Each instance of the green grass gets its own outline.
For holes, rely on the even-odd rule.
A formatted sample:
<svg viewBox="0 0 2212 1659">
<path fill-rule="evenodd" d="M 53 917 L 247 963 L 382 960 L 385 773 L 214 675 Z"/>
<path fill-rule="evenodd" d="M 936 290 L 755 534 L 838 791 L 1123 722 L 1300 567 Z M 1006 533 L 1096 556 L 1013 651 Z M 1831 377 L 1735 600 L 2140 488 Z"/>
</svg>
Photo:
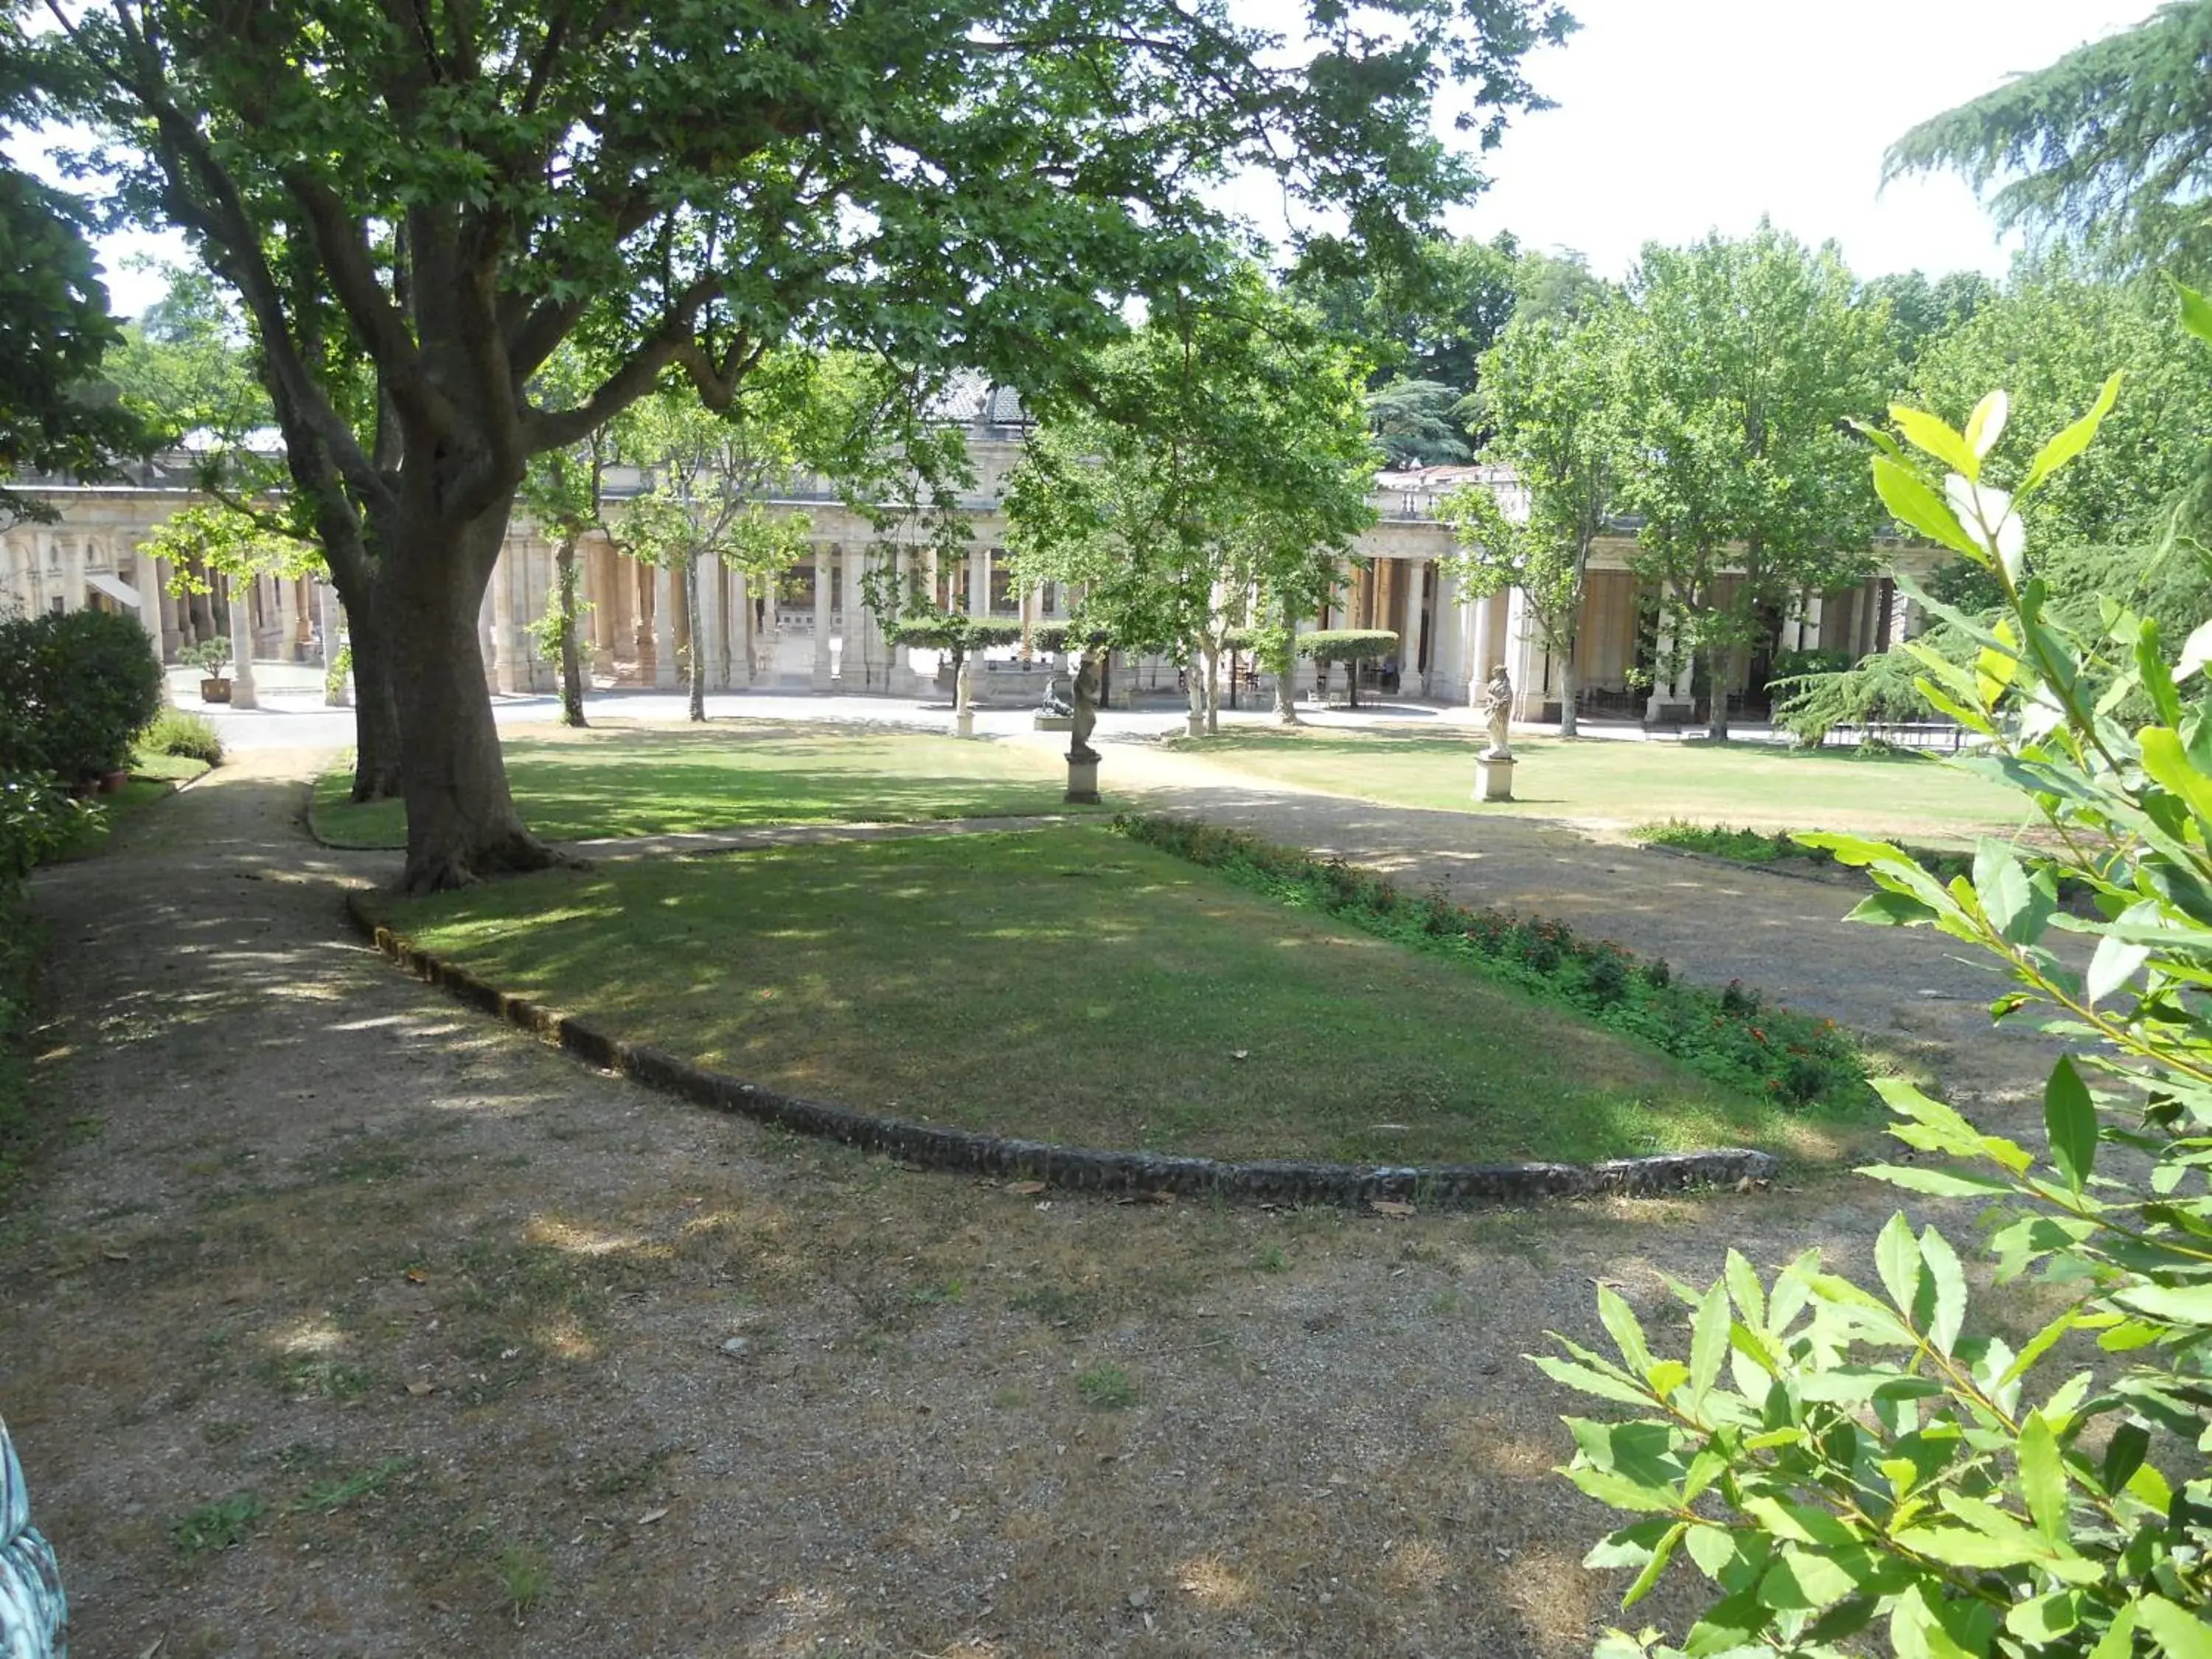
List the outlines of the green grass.
<svg viewBox="0 0 2212 1659">
<path fill-rule="evenodd" d="M 119 791 L 95 797 L 67 844 L 53 856 L 52 862 L 66 862 L 94 856 L 103 851 L 118 827 L 174 793 L 177 787 L 211 769 L 205 762 L 191 757 L 143 753 L 132 757 L 130 779 Z"/>
<path fill-rule="evenodd" d="M 1595 1157 L 1748 1142 L 1820 1157 L 1837 1150 L 1822 1125 L 1714 1082 L 1655 1048 L 1468 968 L 1235 887 L 1212 872 L 1087 824 L 1030 832 L 783 848 L 730 856 L 562 871 L 389 907 L 392 926 L 496 983 L 746 1079 L 797 1094 L 963 1127 L 1093 1146 L 1138 1146 L 1209 1156 L 1425 1161 Z"/>
<path fill-rule="evenodd" d="M 1516 740 L 1513 803 L 1480 805 L 1472 800 L 1475 755 L 1487 738 L 1474 732 L 1307 732 L 1237 731 L 1212 739 L 1177 739 L 1175 748 L 1255 776 L 1406 806 L 1622 824 L 1671 817 L 1735 822 L 1760 829 L 1832 830 L 1954 842 L 1985 831 L 2008 833 L 2021 822 L 2020 799 L 2012 792 L 1918 754 L 1863 755 L 1847 750 L 1796 750 L 1771 745 L 1546 738 Z"/>
<path fill-rule="evenodd" d="M 1057 758 L 1036 745 L 902 731 L 720 720 L 702 728 L 675 729 L 607 724 L 574 733 L 548 727 L 503 738 L 510 786 L 523 818 L 538 833 L 556 841 L 683 833 L 769 823 L 927 820 L 975 816 L 1014 816 L 1062 811 L 1065 777 Z M 405 845 L 404 806 L 397 799 L 357 805 L 349 801 L 350 771 L 336 769 L 319 780 L 314 799 L 314 827 L 325 841 L 343 847 L 395 848 Z"/>
<path fill-rule="evenodd" d="M 204 1551 L 228 1549 L 243 1542 L 264 1509 L 259 1497 L 249 1491 L 241 1491 L 194 1508 L 171 1525 L 172 1540 L 181 1553 L 191 1556 Z"/>
</svg>

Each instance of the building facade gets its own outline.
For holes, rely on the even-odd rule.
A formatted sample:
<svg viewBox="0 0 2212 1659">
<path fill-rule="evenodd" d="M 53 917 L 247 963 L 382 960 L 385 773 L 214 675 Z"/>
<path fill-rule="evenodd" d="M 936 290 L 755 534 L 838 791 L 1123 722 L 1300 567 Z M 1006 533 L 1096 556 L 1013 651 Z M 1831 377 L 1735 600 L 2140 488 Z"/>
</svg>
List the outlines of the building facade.
<svg viewBox="0 0 2212 1659">
<path fill-rule="evenodd" d="M 968 432 L 976 483 L 961 505 L 971 537 L 968 553 L 949 562 L 928 547 L 884 536 L 820 478 L 793 478 L 775 493 L 774 510 L 805 517 L 807 551 L 791 569 L 766 583 L 721 565 L 702 569 L 696 617 L 680 580 L 623 554 L 603 535 L 579 544 L 587 670 L 599 684 L 674 688 L 696 643 L 708 689 L 924 695 L 936 684 L 936 654 L 890 645 L 860 597 L 871 571 L 918 582 L 943 608 L 1043 622 L 1066 614 L 1070 596 L 1052 585 L 1024 592 L 1010 580 L 1002 501 L 1006 477 L 1020 457 L 1022 432 L 987 395 Z M 0 530 L 0 609 L 106 608 L 139 616 L 168 663 L 197 641 L 233 636 L 234 597 L 256 660 L 321 662 L 337 611 L 325 584 L 264 574 L 232 589 L 219 574 L 209 592 L 172 592 L 173 572 L 144 546 L 161 521 L 191 499 L 188 473 L 155 465 L 125 485 L 27 487 L 57 518 Z M 1376 523 L 1360 538 L 1336 599 L 1310 625 L 1390 629 L 1400 636 L 1395 686 L 1400 697 L 1459 704 L 1478 696 L 1492 665 L 1504 663 L 1515 689 L 1517 719 L 1557 718 L 1563 677 L 1518 590 L 1485 598 L 1468 593 L 1445 567 L 1455 541 L 1439 509 L 1449 491 L 1470 484 L 1510 489 L 1510 479 L 1495 469 L 1464 466 L 1381 475 L 1376 489 Z M 1686 722 L 1707 693 L 1667 633 L 1662 596 L 1632 571 L 1633 534 L 1627 529 L 1600 540 L 1590 563 L 1574 664 L 1584 713 Z M 1780 653 L 1818 649 L 1856 658 L 1917 632 L 1917 617 L 1890 574 L 1827 593 L 1807 593 L 1771 622 L 1770 646 L 1739 655 L 1729 691 L 1753 702 Z M 544 613 L 555 581 L 555 546 L 538 526 L 518 516 L 483 599 L 477 629 L 489 686 L 500 694 L 551 691 L 557 667 L 536 648 L 530 626 Z M 1113 665 L 1115 700 L 1176 694 L 1180 664 L 1145 658 Z M 989 701 L 1034 697 L 1038 678 L 997 652 L 977 682 Z M 1882 550 L 1887 568 L 1923 578 L 1940 554 L 1902 544 Z M 617 472 L 610 482 L 617 501 L 642 481 Z M 1295 690 L 1310 694 L 1316 671 L 1302 662 Z"/>
</svg>

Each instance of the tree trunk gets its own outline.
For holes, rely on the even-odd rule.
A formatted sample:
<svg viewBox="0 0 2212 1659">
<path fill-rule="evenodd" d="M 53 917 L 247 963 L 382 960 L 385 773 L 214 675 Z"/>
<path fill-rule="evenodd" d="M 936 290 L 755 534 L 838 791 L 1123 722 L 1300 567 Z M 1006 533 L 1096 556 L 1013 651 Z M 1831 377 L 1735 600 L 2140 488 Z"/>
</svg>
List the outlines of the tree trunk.
<svg viewBox="0 0 2212 1659">
<path fill-rule="evenodd" d="M 1295 706 L 1294 671 L 1295 656 L 1287 647 L 1279 659 L 1268 665 L 1275 680 L 1275 709 L 1278 725 L 1287 727 L 1301 725 Z"/>
<path fill-rule="evenodd" d="M 527 830 L 512 802 L 476 628 L 484 591 L 502 543 L 512 499 L 459 526 L 427 512 L 402 514 L 384 545 L 405 551 L 380 562 L 379 623 L 387 623 L 403 747 L 401 766 L 408 823 L 407 854 L 400 890 L 410 895 L 451 889 L 492 876 L 548 867 L 557 857 Z"/>
<path fill-rule="evenodd" d="M 354 684 L 356 740 L 353 801 L 366 802 L 392 799 L 403 793 L 401 726 L 388 642 L 376 618 L 373 605 L 359 607 L 347 604 Z"/>
<path fill-rule="evenodd" d="M 1188 695 L 1187 735 L 1194 738 L 1205 735 L 1206 728 L 1205 706 L 1205 686 L 1202 653 L 1194 649 L 1187 659 L 1185 671 Z"/>
<path fill-rule="evenodd" d="M 1345 665 L 1347 677 L 1347 707 L 1355 709 L 1358 707 L 1358 660 L 1354 659 L 1346 660 Z"/>
<path fill-rule="evenodd" d="M 351 799 L 357 803 L 392 799 L 402 793 L 400 726 L 388 641 L 377 607 L 377 596 L 363 580 L 369 567 L 365 555 L 330 556 L 331 526 L 325 522 L 323 535 L 326 560 L 347 618 L 354 680 L 356 724 L 356 765 Z"/>
<path fill-rule="evenodd" d="M 561 687 L 560 725 L 580 729 L 586 726 L 580 648 L 578 635 L 578 611 L 579 568 L 576 558 L 576 538 L 572 535 L 562 539 L 556 554 L 556 602 L 559 607 L 559 643 Z"/>
<path fill-rule="evenodd" d="M 1578 677 L 1574 659 L 1574 647 L 1571 644 L 1561 656 L 1559 673 L 1562 705 L 1558 732 L 1562 738 L 1575 738 L 1578 732 L 1577 707 Z"/>
<path fill-rule="evenodd" d="M 1709 708 L 1707 735 L 1711 741 L 1726 741 L 1729 737 L 1727 684 L 1733 647 L 1715 644 L 1708 652 Z"/>
<path fill-rule="evenodd" d="M 689 637 L 687 655 L 688 717 L 694 723 L 704 723 L 707 718 L 704 704 L 706 666 L 702 642 L 704 631 L 701 627 L 701 586 L 696 555 L 685 559 L 683 575 Z"/>
<path fill-rule="evenodd" d="M 1219 732 L 1220 693 L 1220 653 L 1218 645 L 1209 641 L 1204 650 L 1205 676 L 1205 705 L 1206 729 L 1208 735 L 1218 736 Z"/>
</svg>

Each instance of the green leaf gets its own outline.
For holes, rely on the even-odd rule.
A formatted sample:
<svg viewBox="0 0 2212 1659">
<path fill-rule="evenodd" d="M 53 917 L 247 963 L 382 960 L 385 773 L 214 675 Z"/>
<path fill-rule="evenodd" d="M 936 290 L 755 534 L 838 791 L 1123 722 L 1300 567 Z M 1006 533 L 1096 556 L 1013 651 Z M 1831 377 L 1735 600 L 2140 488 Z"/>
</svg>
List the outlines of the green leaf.
<svg viewBox="0 0 2212 1659">
<path fill-rule="evenodd" d="M 2076 1593 L 2059 1590 L 2015 1605 L 2006 1613 L 2005 1628 L 2033 1648 L 2046 1646 L 2075 1628 L 2080 1621 Z"/>
<path fill-rule="evenodd" d="M 2142 1624 L 2168 1659 L 2212 1659 L 2212 1627 L 2171 1601 L 2154 1595 L 2144 1597 L 2138 1604 Z"/>
<path fill-rule="evenodd" d="M 2212 779 L 2197 769 L 2184 746 L 2178 732 L 2168 727 L 2145 726 L 2136 735 L 2144 769 L 2157 783 L 2180 798 L 2200 820 L 2212 823 Z"/>
<path fill-rule="evenodd" d="M 1688 1522 L 1678 1522 L 1660 1539 L 1650 1559 L 1624 1595 L 1620 1605 L 1625 1609 L 1638 1601 L 1655 1587 L 1670 1563 L 1673 1553 L 1688 1529 Z"/>
<path fill-rule="evenodd" d="M 1978 478 L 1981 453 L 1966 438 L 1934 414 L 1899 404 L 1891 404 L 1889 411 L 1893 422 L 1907 442 L 1972 480 Z"/>
<path fill-rule="evenodd" d="M 2099 1474 L 2106 1492 L 2115 1494 L 2123 1492 L 2146 1459 L 2150 1440 L 2148 1429 L 2138 1421 L 2125 1420 L 2115 1429 L 2107 1445 Z"/>
<path fill-rule="evenodd" d="M 1645 1336 L 1634 1312 L 1626 1301 L 1609 1287 L 1599 1285 L 1597 1299 L 1600 1317 L 1631 1371 L 1640 1376 L 1649 1374 L 1652 1363 Z"/>
<path fill-rule="evenodd" d="M 2106 380 L 2089 412 L 2053 437 L 2038 454 L 2016 493 L 2019 497 L 2025 497 L 2055 471 L 2069 464 L 2088 446 L 2117 398 L 2125 373 L 2118 371 Z"/>
<path fill-rule="evenodd" d="M 1672 1513 L 1680 1507 L 1673 1493 L 1663 1488 L 1650 1486 L 1612 1471 L 1571 1464 L 1565 1472 L 1569 1480 L 1583 1492 L 1608 1506 L 1634 1513 Z"/>
<path fill-rule="evenodd" d="M 1794 1550 L 1779 1554 L 1760 1582 L 1758 1595 L 1765 1604 L 1779 1611 L 1819 1611 L 1836 1603 L 1861 1589 L 1868 1571 L 1866 1552 L 1860 1550 L 1828 1554 L 1813 1551 Z M 1859 1567 L 1856 1575 L 1846 1564 Z"/>
<path fill-rule="evenodd" d="M 1715 1383 L 1728 1349 L 1730 1322 L 1730 1304 L 1724 1284 L 1717 1283 L 1705 1294 L 1694 1322 L 1691 1352 L 1691 1384 L 1694 1401 L 1701 1401 Z"/>
<path fill-rule="evenodd" d="M 2083 1187 L 2094 1169 L 2100 1125 L 2094 1101 L 2070 1056 L 2061 1056 L 2049 1076 L 2045 1093 L 2045 1121 L 2054 1163 L 2077 1193 Z"/>
<path fill-rule="evenodd" d="M 2031 1413 L 2022 1426 L 2017 1451 L 2022 1495 L 2039 1530 L 2055 1545 L 2066 1536 L 2068 1515 L 2067 1483 L 2057 1443 L 2048 1422 L 2040 1413 Z"/>
<path fill-rule="evenodd" d="M 2212 619 L 2200 623 L 2192 630 L 2185 642 L 2173 671 L 2173 678 L 2178 681 L 2185 680 L 2202 671 L 2208 661 L 2212 661 Z"/>
<path fill-rule="evenodd" d="M 1764 1327 L 1765 1321 L 1765 1299 L 1757 1273 L 1739 1250 L 1731 1246 L 1727 1254 L 1724 1272 L 1724 1279 L 1735 1306 L 1747 1322 L 1755 1327 Z"/>
<path fill-rule="evenodd" d="M 1949 1356 L 1960 1334 L 1966 1308 L 1966 1289 L 1963 1269 L 1955 1251 L 1931 1224 L 1920 1238 L 1920 1254 L 1927 1264 L 1935 1290 L 1935 1307 L 1927 1334 L 1937 1352 Z"/>
<path fill-rule="evenodd" d="M 1986 394 L 1971 414 L 1964 433 L 1965 441 L 1977 458 L 1986 458 L 2002 435 L 2007 423 L 2008 410 L 2008 395 L 2000 388 Z M 1976 475 L 1968 473 L 1970 479 Z"/>
<path fill-rule="evenodd" d="M 1902 1212 L 1897 1212 L 1883 1227 L 1877 1238 L 1876 1261 L 1880 1275 L 1894 1306 L 1910 1320 L 1919 1293 L 1923 1259 L 1911 1227 Z"/>
<path fill-rule="evenodd" d="M 1916 473 L 1886 455 L 1875 455 L 1871 463 L 1875 489 L 1885 505 L 1899 522 L 1945 547 L 1986 565 L 1990 556 L 1967 533 L 1947 502 Z"/>
<path fill-rule="evenodd" d="M 1650 1395 L 1628 1382 L 1614 1378 L 1588 1365 L 1549 1356 L 1525 1356 L 1550 1378 L 1579 1392 L 1641 1408 L 1649 1408 L 1655 1404 Z"/>
<path fill-rule="evenodd" d="M 1973 1176 L 1914 1165 L 1874 1164 L 1859 1167 L 1855 1172 L 1905 1189 L 1941 1197 L 1984 1197 L 2011 1194 L 2015 1190 L 2011 1183 L 1989 1177 Z"/>
<path fill-rule="evenodd" d="M 2130 1659 L 2134 1652 L 2133 1637 L 2139 1624 L 2138 1608 L 2135 1606 L 2123 1606 L 2106 1633 L 2088 1656 L 2087 1659 Z"/>
<path fill-rule="evenodd" d="M 2087 1002 L 2094 1006 L 2128 983 L 2150 957 L 2150 950 L 2145 945 L 2108 934 L 2101 938 L 2084 976 L 2084 993 Z"/>
<path fill-rule="evenodd" d="M 1844 918 L 1847 921 L 1892 926 L 1910 926 L 1927 923 L 1938 914 L 1933 908 L 1914 896 L 1883 889 L 1861 900 Z"/>
<path fill-rule="evenodd" d="M 2202 339 L 2212 343 L 2212 304 L 2199 292 L 2169 276 L 2168 280 L 2175 289 L 2180 302 L 2181 320 L 2186 331 Z"/>
<path fill-rule="evenodd" d="M 2114 1292 L 2114 1299 L 2154 1318 L 2177 1325 L 2212 1326 L 2212 1285 L 2199 1284 L 2184 1286 L 2143 1285 L 2131 1286 Z M 2119 1349 L 2121 1335 L 2130 1328 L 2123 1325 L 2108 1333 L 2103 1345 Z"/>
</svg>

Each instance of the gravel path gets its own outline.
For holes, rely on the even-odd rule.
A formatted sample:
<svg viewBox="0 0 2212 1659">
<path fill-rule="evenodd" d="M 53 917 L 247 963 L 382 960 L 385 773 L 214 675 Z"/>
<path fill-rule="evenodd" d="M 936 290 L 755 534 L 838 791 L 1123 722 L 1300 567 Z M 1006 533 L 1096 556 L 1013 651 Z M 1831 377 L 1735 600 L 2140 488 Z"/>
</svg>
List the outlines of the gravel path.
<svg viewBox="0 0 2212 1659">
<path fill-rule="evenodd" d="M 1566 1455 L 1557 1414 L 1577 1407 L 1521 1361 L 1553 1328 L 1595 1342 L 1592 1280 L 1617 1284 L 1680 1346 L 1658 1270 L 1709 1279 L 1729 1238 L 1767 1267 L 1815 1242 L 1857 1266 L 1891 1199 L 1858 1181 L 1702 1200 L 1391 1218 L 1069 1200 L 924 1174 L 714 1117 L 593 1074 L 393 971 L 346 929 L 343 890 L 396 872 L 396 857 L 317 849 L 299 824 L 314 756 L 270 750 L 229 767 L 122 830 L 106 856 L 42 873 L 33 901 L 52 938 L 40 1084 L 57 1144 L 0 1218 L 0 1394 L 71 1587 L 79 1659 L 181 1655 L 1583 1655 L 1620 1588 L 1575 1565 L 1607 1519 L 1547 1471 Z M 1190 808 L 1448 882 L 1458 896 L 1569 915 L 1709 978 L 1734 974 L 1978 1067 L 1983 1054 L 1951 996 L 1980 988 L 1921 941 L 1836 924 L 1845 894 L 1601 851 L 1562 834 L 1231 787 L 1156 761 L 1153 784 L 1183 781 Z M 228 1504 L 235 1542 L 198 1550 Z"/>
</svg>

